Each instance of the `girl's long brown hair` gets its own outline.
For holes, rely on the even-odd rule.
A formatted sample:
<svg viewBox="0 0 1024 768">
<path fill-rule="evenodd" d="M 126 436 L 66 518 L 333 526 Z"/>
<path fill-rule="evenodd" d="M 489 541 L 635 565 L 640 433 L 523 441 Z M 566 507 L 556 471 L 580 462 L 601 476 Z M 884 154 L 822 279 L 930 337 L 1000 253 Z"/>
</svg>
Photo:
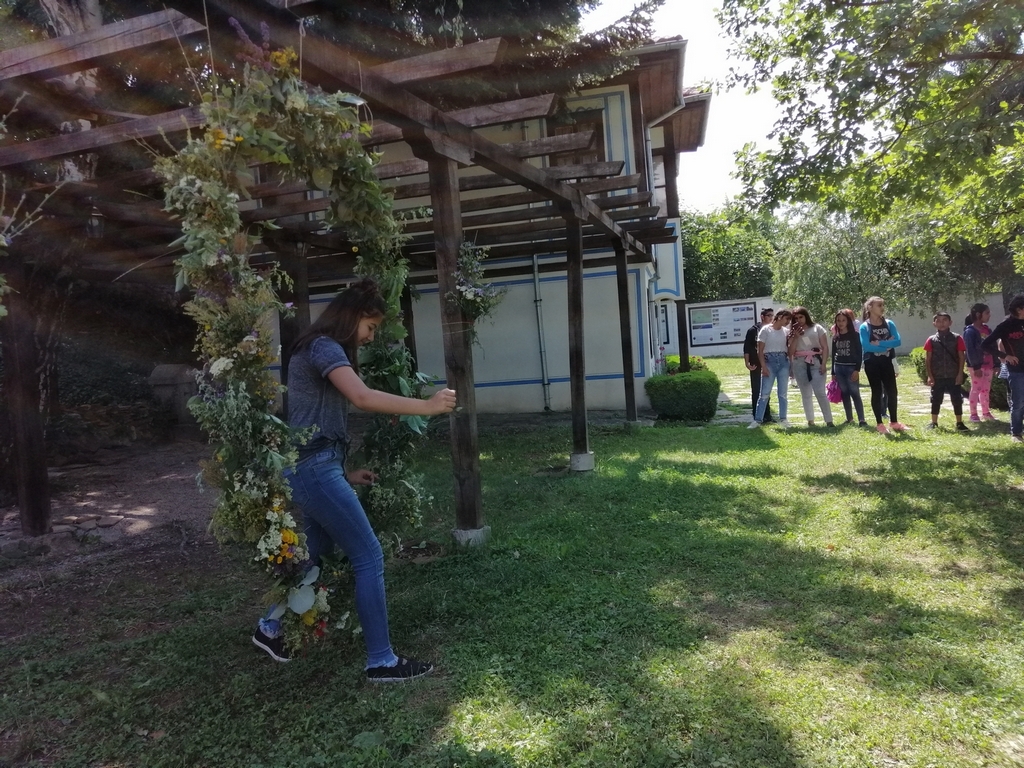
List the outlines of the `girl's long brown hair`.
<svg viewBox="0 0 1024 768">
<path fill-rule="evenodd" d="M 343 348 L 354 370 L 358 373 L 358 340 L 357 335 L 359 323 L 363 318 L 384 317 L 388 308 L 377 283 L 373 279 L 365 278 L 349 287 L 337 295 L 329 304 L 322 314 L 294 342 L 290 350 L 293 355 L 306 347 L 318 336 L 327 336 L 338 342 Z"/>
<path fill-rule="evenodd" d="M 832 331 L 833 336 L 837 336 L 839 332 L 837 320 L 840 315 L 846 317 L 848 324 L 847 331 L 857 333 L 855 313 L 850 308 L 845 308 L 838 311 L 835 316 Z"/>
</svg>

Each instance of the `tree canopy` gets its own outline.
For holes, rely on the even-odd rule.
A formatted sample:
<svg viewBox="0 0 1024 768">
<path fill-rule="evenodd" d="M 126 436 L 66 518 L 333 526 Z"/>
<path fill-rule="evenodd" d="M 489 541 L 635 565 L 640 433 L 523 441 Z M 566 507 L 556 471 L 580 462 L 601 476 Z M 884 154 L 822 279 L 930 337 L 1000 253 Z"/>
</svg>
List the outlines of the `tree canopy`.
<svg viewBox="0 0 1024 768">
<path fill-rule="evenodd" d="M 822 201 L 834 209 L 846 208 L 877 218 L 896 207 L 928 218 L 937 244 L 960 241 L 982 248 L 1007 243 L 1021 252 L 1024 223 L 1024 5 L 1003 0 L 840 0 L 824 3 L 813 0 L 767 3 L 760 0 L 724 0 L 720 19 L 750 67 L 733 73 L 733 82 L 752 87 L 769 83 L 783 112 L 771 135 L 778 146 L 764 150 L 748 147 L 741 158 L 740 174 L 751 197 L 764 205 L 785 201 Z"/>
<path fill-rule="evenodd" d="M 685 266 L 687 300 L 699 302 L 768 295 L 772 294 L 772 273 L 769 262 L 775 248 L 776 222 L 771 214 L 748 215 L 735 206 L 710 214 L 683 212 L 680 218 L 681 247 Z"/>
</svg>

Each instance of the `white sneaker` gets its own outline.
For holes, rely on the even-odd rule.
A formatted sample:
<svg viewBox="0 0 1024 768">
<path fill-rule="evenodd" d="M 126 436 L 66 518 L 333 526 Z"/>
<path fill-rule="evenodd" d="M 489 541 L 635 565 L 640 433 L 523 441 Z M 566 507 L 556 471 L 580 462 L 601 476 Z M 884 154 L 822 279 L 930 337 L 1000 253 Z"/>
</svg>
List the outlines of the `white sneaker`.
<svg viewBox="0 0 1024 768">
<path fill-rule="evenodd" d="M 779 421 L 779 427 L 782 429 L 789 429 L 791 426 L 788 420 L 783 419 Z"/>
<path fill-rule="evenodd" d="M 761 422 L 754 420 L 749 424 L 747 428 L 750 429 L 754 429 L 758 428 L 762 426 Z"/>
</svg>

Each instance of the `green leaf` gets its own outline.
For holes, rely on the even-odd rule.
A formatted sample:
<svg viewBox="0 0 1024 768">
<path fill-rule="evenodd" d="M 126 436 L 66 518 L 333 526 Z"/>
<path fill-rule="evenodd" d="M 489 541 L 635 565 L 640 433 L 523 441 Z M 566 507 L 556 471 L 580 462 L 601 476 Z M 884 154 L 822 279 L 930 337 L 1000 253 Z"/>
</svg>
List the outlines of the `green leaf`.
<svg viewBox="0 0 1024 768">
<path fill-rule="evenodd" d="M 322 191 L 328 191 L 331 187 L 333 176 L 333 169 L 320 167 L 313 170 L 311 176 L 311 181 L 316 188 Z"/>
</svg>

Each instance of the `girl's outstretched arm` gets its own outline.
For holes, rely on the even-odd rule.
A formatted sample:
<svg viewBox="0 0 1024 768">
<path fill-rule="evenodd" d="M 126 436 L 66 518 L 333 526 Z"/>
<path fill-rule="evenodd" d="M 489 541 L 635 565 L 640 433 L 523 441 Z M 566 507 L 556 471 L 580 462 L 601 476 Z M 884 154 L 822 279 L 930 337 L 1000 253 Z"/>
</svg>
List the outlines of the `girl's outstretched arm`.
<svg viewBox="0 0 1024 768">
<path fill-rule="evenodd" d="M 394 395 L 369 388 L 349 365 L 333 369 L 328 375 L 328 379 L 352 404 L 363 411 L 401 415 L 432 416 L 451 412 L 456 406 L 456 392 L 450 389 L 441 389 L 428 399 L 412 398 Z"/>
</svg>

